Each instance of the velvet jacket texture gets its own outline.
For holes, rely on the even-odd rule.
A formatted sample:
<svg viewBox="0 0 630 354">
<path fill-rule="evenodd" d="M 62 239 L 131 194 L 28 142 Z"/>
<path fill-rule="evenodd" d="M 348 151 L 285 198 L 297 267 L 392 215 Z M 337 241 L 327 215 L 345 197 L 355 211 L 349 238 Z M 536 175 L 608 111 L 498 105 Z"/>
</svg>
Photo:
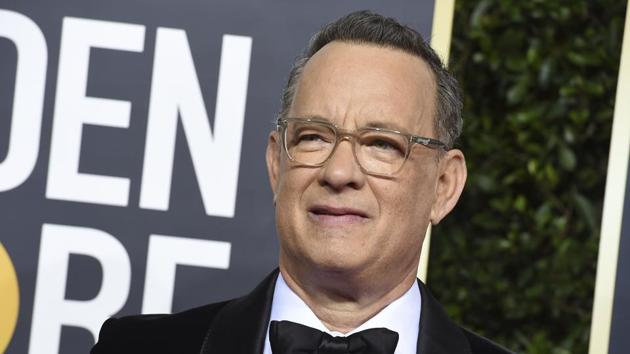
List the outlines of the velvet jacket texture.
<svg viewBox="0 0 630 354">
<path fill-rule="evenodd" d="M 162 315 L 144 315 L 124 317 L 119 319 L 111 318 L 104 323 L 101 329 L 98 343 L 91 349 L 91 354 L 122 354 L 126 353 L 177 354 L 259 354 L 263 351 L 275 285 L 278 274 L 277 269 L 268 276 L 249 294 L 243 297 L 223 302 L 206 305 L 176 314 Z M 510 352 L 486 339 L 456 325 L 449 319 L 440 305 L 431 295 L 425 285 L 418 280 L 418 284 L 422 298 L 422 305 L 417 352 L 424 354 L 509 354 Z"/>
</svg>

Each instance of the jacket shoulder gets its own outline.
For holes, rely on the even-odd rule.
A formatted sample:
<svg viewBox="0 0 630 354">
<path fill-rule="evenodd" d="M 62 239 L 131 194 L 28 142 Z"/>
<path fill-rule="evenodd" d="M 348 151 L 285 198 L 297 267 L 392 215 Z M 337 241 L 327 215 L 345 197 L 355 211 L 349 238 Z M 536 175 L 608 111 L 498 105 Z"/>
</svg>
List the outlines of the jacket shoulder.
<svg viewBox="0 0 630 354">
<path fill-rule="evenodd" d="M 198 353 L 202 345 L 205 336 L 212 322 L 217 314 L 229 301 L 224 301 L 195 308 L 175 314 L 143 315 L 130 316 L 119 318 L 111 318 L 106 321 L 101 328 L 98 341 L 92 349 L 90 354 L 152 352 L 153 353 Z"/>
<path fill-rule="evenodd" d="M 514 354 L 514 353 L 485 338 L 474 333 L 462 327 L 462 330 L 467 338 L 470 345 L 472 354 Z"/>
</svg>

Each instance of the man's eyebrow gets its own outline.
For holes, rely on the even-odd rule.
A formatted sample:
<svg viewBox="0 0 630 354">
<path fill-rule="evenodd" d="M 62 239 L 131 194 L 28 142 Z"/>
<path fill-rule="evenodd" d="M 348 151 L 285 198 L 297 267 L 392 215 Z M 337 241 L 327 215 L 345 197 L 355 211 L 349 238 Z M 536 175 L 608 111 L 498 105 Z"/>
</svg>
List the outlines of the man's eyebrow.
<svg viewBox="0 0 630 354">
<path fill-rule="evenodd" d="M 402 132 L 408 132 L 408 129 L 405 128 L 395 123 L 386 121 L 377 120 L 374 120 L 367 122 L 367 124 L 363 125 L 363 127 L 374 128 L 380 128 Z"/>
<path fill-rule="evenodd" d="M 313 119 L 319 121 L 324 121 L 332 124 L 332 121 L 328 118 L 323 116 L 317 115 L 305 115 L 300 118 Z"/>
<path fill-rule="evenodd" d="M 408 129 L 397 124 L 396 123 L 384 120 L 380 120 L 376 119 L 377 120 L 371 120 L 357 128 L 379 128 L 397 131 L 405 133 L 410 133 Z M 326 117 L 315 114 L 311 115 L 305 115 L 300 118 L 314 119 L 315 120 L 327 122 L 331 124 L 335 124 L 332 120 Z"/>
</svg>

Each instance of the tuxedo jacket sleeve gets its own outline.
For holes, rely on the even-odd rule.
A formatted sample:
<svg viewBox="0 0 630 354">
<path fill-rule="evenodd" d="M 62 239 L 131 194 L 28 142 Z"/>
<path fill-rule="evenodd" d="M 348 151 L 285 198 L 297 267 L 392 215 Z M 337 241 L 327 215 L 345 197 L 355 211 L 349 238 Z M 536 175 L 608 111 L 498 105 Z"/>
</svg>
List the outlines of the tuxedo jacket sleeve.
<svg viewBox="0 0 630 354">
<path fill-rule="evenodd" d="M 249 294 L 243 297 L 224 302 L 207 305 L 172 315 L 139 315 L 107 320 L 102 326 L 98 342 L 92 349 L 91 354 L 123 354 L 127 353 L 178 354 L 260 354 L 263 350 L 271 310 L 271 306 L 278 270 L 275 270 Z M 418 281 L 422 298 L 422 306 L 418 344 L 418 353 L 425 354 L 509 354 L 510 352 L 494 343 L 454 324 L 447 316 L 439 304 L 431 295 L 422 282 Z"/>
</svg>

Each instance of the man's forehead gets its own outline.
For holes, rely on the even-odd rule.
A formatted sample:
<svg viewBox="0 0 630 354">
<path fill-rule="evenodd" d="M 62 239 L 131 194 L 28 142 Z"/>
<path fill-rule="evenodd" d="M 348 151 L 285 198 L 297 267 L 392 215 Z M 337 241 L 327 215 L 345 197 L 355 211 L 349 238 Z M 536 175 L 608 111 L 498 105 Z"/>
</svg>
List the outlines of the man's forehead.
<svg viewBox="0 0 630 354">
<path fill-rule="evenodd" d="M 433 75 L 429 66 L 421 57 L 398 48 L 365 42 L 342 41 L 336 40 L 325 45 L 310 58 L 305 66 L 305 70 L 318 64 L 325 66 L 329 66 L 335 64 L 339 65 L 338 61 L 356 65 L 361 64 L 366 65 L 377 64 L 394 65 L 398 66 L 403 65 L 409 65 L 410 68 L 415 68 L 417 71 Z"/>
<path fill-rule="evenodd" d="M 421 58 L 398 49 L 369 44 L 334 41 L 321 48 L 308 62 L 305 66 L 298 84 L 291 111 L 300 116 L 319 116 L 340 125 L 339 118 L 350 118 L 350 125 L 370 126 L 381 127 L 404 131 L 414 130 L 432 124 L 435 108 L 435 79 L 430 67 Z"/>
</svg>

